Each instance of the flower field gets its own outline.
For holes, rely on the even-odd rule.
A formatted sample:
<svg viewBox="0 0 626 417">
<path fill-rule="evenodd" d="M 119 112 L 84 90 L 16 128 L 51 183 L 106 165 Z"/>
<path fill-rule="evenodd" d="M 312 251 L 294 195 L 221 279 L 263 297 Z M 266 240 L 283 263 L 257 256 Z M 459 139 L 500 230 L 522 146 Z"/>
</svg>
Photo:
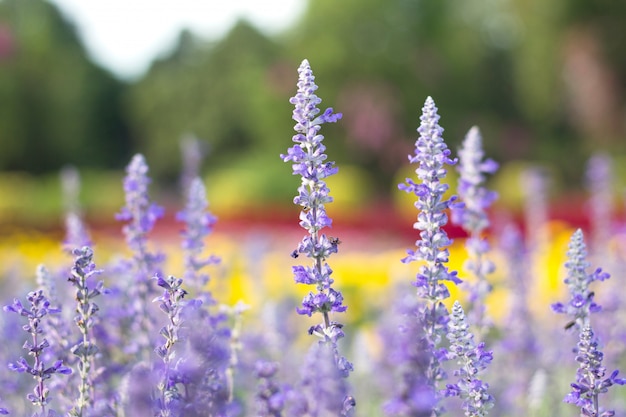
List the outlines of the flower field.
<svg viewBox="0 0 626 417">
<path fill-rule="evenodd" d="M 0 371 L 0 414 L 44 416 L 440 416 L 606 416 L 626 414 L 625 380 L 616 370 L 626 366 L 626 315 L 621 281 L 626 272 L 626 227 L 611 210 L 609 159 L 594 155 L 587 172 L 591 196 L 585 230 L 567 221 L 550 219 L 542 174 L 531 170 L 524 178 L 525 206 L 522 220 L 491 207 L 498 197 L 485 186 L 486 178 L 499 170 L 498 164 L 483 155 L 479 129 L 470 130 L 457 156 L 446 147 L 435 101 L 429 97 L 424 104 L 414 154 L 409 155 L 413 176 L 399 185 L 409 196 L 406 210 L 385 212 L 364 222 L 348 211 L 335 216 L 331 177 L 342 173 L 328 158 L 320 130 L 324 124 L 340 122 L 341 115 L 330 108 L 322 112 L 313 73 L 306 59 L 300 67 L 297 93 L 292 99 L 296 133 L 282 158 L 302 182 L 294 194 L 293 224 L 222 221 L 211 213 L 204 182 L 192 171 L 184 185 L 185 201 L 167 211 L 151 198 L 148 162 L 138 153 L 130 162 L 121 185 L 126 200 L 116 215 L 117 227 L 90 228 L 81 216 L 76 179 L 66 179 L 67 219 L 65 232 L 44 234 L 15 229 L 0 238 L 0 286 L 5 307 L 0 322 L 5 342 L 0 348 L 0 359 L 9 366 Z M 457 172 L 455 184 L 445 179 L 448 173 Z M 396 232 L 406 222 L 405 232 Z"/>
</svg>

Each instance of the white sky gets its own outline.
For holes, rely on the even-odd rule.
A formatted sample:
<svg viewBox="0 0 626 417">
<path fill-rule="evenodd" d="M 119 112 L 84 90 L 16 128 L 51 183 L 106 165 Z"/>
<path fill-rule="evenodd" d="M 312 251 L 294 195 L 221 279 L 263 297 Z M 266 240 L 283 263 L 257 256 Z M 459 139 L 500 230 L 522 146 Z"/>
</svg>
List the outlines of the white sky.
<svg viewBox="0 0 626 417">
<path fill-rule="evenodd" d="M 62 11 L 75 25 L 84 43 L 93 59 L 119 76 L 128 79 L 140 76 L 148 67 L 153 59 L 169 50 L 174 44 L 181 29 L 186 28 L 203 37 L 216 39 L 226 32 L 242 16 L 259 28 L 269 33 L 275 33 L 289 26 L 304 10 L 307 0 L 50 0 L 60 7 Z"/>
</svg>

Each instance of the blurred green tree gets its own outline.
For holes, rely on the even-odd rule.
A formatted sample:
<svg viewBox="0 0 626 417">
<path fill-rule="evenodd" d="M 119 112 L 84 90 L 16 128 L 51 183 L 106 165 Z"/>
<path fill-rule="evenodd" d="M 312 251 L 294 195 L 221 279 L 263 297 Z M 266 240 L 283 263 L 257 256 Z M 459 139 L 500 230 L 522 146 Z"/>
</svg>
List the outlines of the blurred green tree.
<svg viewBox="0 0 626 417">
<path fill-rule="evenodd" d="M 297 79 L 297 73 L 282 59 L 278 45 L 245 21 L 239 21 L 223 39 L 216 43 L 201 41 L 188 32 L 181 33 L 178 44 L 168 56 L 154 63 L 146 76 L 130 89 L 128 97 L 133 123 L 133 130 L 152 167 L 162 176 L 174 178 L 180 170 L 180 158 L 171 157 L 178 154 L 180 137 L 189 131 L 209 145 L 213 168 L 244 164 L 252 159 L 279 161 L 277 156 L 285 147 L 284 136 L 289 135 L 291 107 L 287 100 Z"/>
<path fill-rule="evenodd" d="M 39 173 L 57 169 L 65 164 L 100 167 L 119 167 L 124 165 L 131 148 L 127 125 L 121 107 L 121 95 L 125 87 L 110 74 L 95 65 L 90 61 L 73 28 L 50 2 L 39 0 L 3 0 L 0 4 L 0 106 L 3 110 L 0 114 L 0 170 L 23 170 Z"/>
</svg>

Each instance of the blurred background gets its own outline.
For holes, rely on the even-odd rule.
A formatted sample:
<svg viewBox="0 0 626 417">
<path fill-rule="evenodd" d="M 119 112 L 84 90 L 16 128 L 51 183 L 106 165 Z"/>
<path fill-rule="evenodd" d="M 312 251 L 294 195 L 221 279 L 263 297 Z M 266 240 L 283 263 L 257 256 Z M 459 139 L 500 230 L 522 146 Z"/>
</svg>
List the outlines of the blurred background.
<svg viewBox="0 0 626 417">
<path fill-rule="evenodd" d="M 432 95 L 439 108 L 446 141 L 455 154 L 467 130 L 475 124 L 481 128 L 487 155 L 503 164 L 490 185 L 501 193 L 500 203 L 514 209 L 521 192 L 517 176 L 529 164 L 540 164 L 551 174 L 551 196 L 571 209 L 571 199 L 584 193 L 583 176 L 587 159 L 599 149 L 611 155 L 616 173 L 616 193 L 626 187 L 626 2 L 610 0 L 357 0 L 300 0 L 264 3 L 233 1 L 233 13 L 222 16 L 211 2 L 184 1 L 168 10 L 164 4 L 59 0 L 0 0 L 0 223 L 57 224 L 63 212 L 59 171 L 69 165 L 79 168 L 83 183 L 81 200 L 88 218 L 108 218 L 124 204 L 121 186 L 123 169 L 135 152 L 146 155 L 156 194 L 164 201 L 175 198 L 182 168 L 181 143 L 197 143 L 204 158 L 202 169 L 213 210 L 220 216 L 246 211 L 281 213 L 281 207 L 289 207 L 299 181 L 277 156 L 291 146 L 292 127 L 290 97 L 295 94 L 298 64 L 306 57 L 311 63 L 323 102 L 345 115 L 340 123 L 323 127 L 329 156 L 341 169 L 330 190 L 344 210 L 393 207 L 398 182 L 411 170 L 404 166 L 412 150 L 424 99 Z"/>
</svg>

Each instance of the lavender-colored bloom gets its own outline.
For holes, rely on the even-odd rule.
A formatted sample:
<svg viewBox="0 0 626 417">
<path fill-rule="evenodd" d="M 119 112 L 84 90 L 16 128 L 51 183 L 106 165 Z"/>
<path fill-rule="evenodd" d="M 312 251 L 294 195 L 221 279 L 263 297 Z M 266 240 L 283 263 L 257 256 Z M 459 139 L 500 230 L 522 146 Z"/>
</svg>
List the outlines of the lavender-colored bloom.
<svg viewBox="0 0 626 417">
<path fill-rule="evenodd" d="M 316 292 L 311 292 L 303 299 L 302 308 L 298 308 L 298 313 L 308 315 L 319 313 L 324 317 L 319 331 L 310 330 L 310 334 L 318 334 L 324 342 L 329 342 L 334 346 L 343 333 L 336 330 L 338 323 L 331 322 L 329 313 L 346 311 L 341 293 L 332 288 L 333 280 L 331 276 L 332 270 L 325 261 L 331 254 L 336 253 L 339 241 L 320 232 L 323 228 L 331 226 L 332 220 L 327 216 L 325 205 L 333 200 L 324 179 L 338 172 L 333 162 L 326 162 L 325 147 L 322 142 L 324 138 L 319 132 L 322 124 L 334 122 L 341 118 L 341 113 L 333 113 L 332 108 L 328 108 L 320 115 L 319 105 L 322 101 L 315 93 L 317 87 L 308 61 L 304 60 L 298 69 L 299 77 L 297 94 L 289 101 L 294 105 L 293 118 L 296 122 L 294 129 L 297 133 L 293 136 L 294 146 L 288 149 L 288 153 L 280 155 L 284 162 L 293 161 L 293 174 L 302 176 L 301 185 L 298 189 L 298 195 L 294 199 L 294 203 L 301 206 L 300 224 L 309 234 L 304 237 L 291 256 L 297 257 L 302 253 L 313 260 L 313 267 L 294 266 L 293 271 L 296 282 L 316 286 Z"/>
<path fill-rule="evenodd" d="M 478 234 L 486 229 L 489 225 L 489 220 L 486 211 L 497 198 L 498 194 L 483 187 L 486 180 L 485 174 L 494 174 L 499 167 L 497 163 L 490 159 L 484 159 L 484 153 L 482 145 L 482 137 L 478 128 L 474 126 L 468 132 L 459 151 L 459 162 L 457 169 L 460 175 L 458 189 L 459 197 L 464 203 L 464 207 L 460 210 L 453 212 L 453 221 L 461 225 L 469 232 Z"/>
<path fill-rule="evenodd" d="M 94 388 L 95 370 L 92 370 L 94 360 L 99 351 L 91 332 L 97 318 L 98 305 L 92 301 L 103 292 L 103 282 L 99 281 L 95 287 L 90 288 L 88 280 L 102 273 L 96 269 L 93 259 L 93 251 L 89 246 L 74 250 L 75 262 L 68 280 L 76 289 L 75 298 L 77 302 L 75 321 L 81 333 L 81 339 L 70 351 L 79 358 L 78 370 L 80 378 L 79 395 L 74 408 L 69 412 L 73 416 L 83 416 L 87 409 L 92 408 L 94 404 Z"/>
<path fill-rule="evenodd" d="M 135 155 L 126 169 L 127 175 L 124 180 L 124 187 L 126 204 L 116 216 L 116 219 L 128 223 L 122 228 L 128 245 L 133 251 L 137 261 L 142 262 L 150 263 L 155 260 L 153 255 L 149 254 L 147 247 L 147 235 L 153 228 L 156 221 L 164 215 L 163 208 L 151 202 L 148 193 L 148 187 L 151 181 L 147 175 L 148 171 L 148 167 L 143 156 L 140 154 Z M 156 271 L 148 271 L 152 274 Z"/>
<path fill-rule="evenodd" d="M 417 250 L 407 250 L 408 255 L 402 262 L 424 261 L 425 265 L 421 267 L 414 284 L 420 297 L 436 303 L 449 297 L 449 292 L 443 282 L 448 281 L 458 284 L 462 281 L 456 276 L 456 272 L 450 272 L 445 265 L 449 258 L 449 252 L 447 248 L 452 242 L 443 228 L 448 222 L 446 210 L 459 205 L 454 203 L 456 196 L 444 201 L 444 193 L 448 190 L 448 185 L 442 182 L 446 175 L 445 165 L 454 165 L 456 161 L 449 158 L 450 152 L 445 143 L 442 136 L 443 129 L 438 123 L 440 117 L 437 112 L 437 108 L 432 98 L 428 97 L 422 110 L 421 124 L 417 131 L 421 134 L 416 142 L 415 154 L 409 156 L 409 162 L 419 164 L 415 172 L 420 181 L 419 185 L 407 177 L 406 182 L 398 185 L 400 189 L 410 193 L 414 193 L 418 198 L 415 205 L 419 212 L 414 228 L 420 231 L 420 239 L 416 242 Z"/>
<path fill-rule="evenodd" d="M 32 365 L 23 357 L 16 361 L 9 364 L 9 369 L 19 373 L 27 373 L 35 379 L 36 385 L 32 393 L 27 394 L 27 399 L 40 410 L 40 415 L 47 416 L 52 410 L 46 409 L 50 401 L 49 389 L 45 385 L 45 381 L 49 379 L 56 374 L 62 374 L 66 375 L 71 373 L 71 369 L 63 365 L 62 360 L 56 360 L 52 366 L 46 366 L 44 362 L 46 351 L 51 346 L 46 338 L 40 338 L 44 333 L 43 319 L 49 314 L 57 314 L 61 310 L 51 307 L 49 300 L 43 294 L 43 290 L 38 290 L 29 293 L 27 297 L 31 308 L 24 307 L 18 299 L 14 299 L 13 303 L 4 307 L 4 311 L 15 313 L 28 319 L 28 323 L 22 328 L 31 335 L 31 340 L 24 343 L 23 347 L 34 360 Z"/>
<path fill-rule="evenodd" d="M 465 245 L 470 258 L 465 262 L 465 269 L 476 278 L 476 282 L 469 286 L 469 292 L 470 310 L 468 314 L 474 326 L 483 334 L 488 330 L 489 325 L 485 317 L 485 300 L 492 288 L 486 277 L 494 271 L 495 265 L 485 257 L 490 249 L 489 244 L 483 236 L 484 231 L 489 225 L 489 219 L 486 211 L 497 197 L 496 193 L 484 187 L 485 179 L 485 174 L 493 174 L 498 168 L 498 164 L 490 159 L 484 159 L 484 153 L 482 147 L 482 139 L 479 129 L 475 126 L 470 129 L 466 136 L 459 154 L 459 164 L 457 168 L 460 174 L 458 190 L 459 196 L 464 205 L 452 211 L 452 222 L 460 224 L 469 235 Z"/>
<path fill-rule="evenodd" d="M 537 360 L 540 349 L 537 330 L 534 320 L 528 308 L 530 275 L 527 266 L 527 258 L 522 234 L 516 225 L 508 224 L 501 233 L 500 246 L 504 253 L 509 307 L 507 316 L 502 328 L 502 338 L 499 345 L 499 354 L 495 359 L 495 369 L 499 369 L 509 366 L 515 366 L 516 373 L 497 373 L 498 383 L 492 386 L 499 389 L 496 415 L 504 414 L 505 409 L 507 415 L 519 417 L 531 415 L 529 400 L 530 396 L 529 389 L 533 375 L 540 365 Z"/>
<path fill-rule="evenodd" d="M 276 362 L 258 361 L 255 365 L 255 370 L 256 376 L 259 381 L 256 396 L 256 415 L 260 417 L 281 417 L 285 408 L 286 398 L 284 391 L 275 381 L 275 377 L 278 371 L 279 366 Z"/>
<path fill-rule="evenodd" d="M 594 292 L 589 290 L 589 285 L 596 280 L 603 281 L 607 279 L 611 276 L 598 267 L 592 274 L 587 273 L 587 269 L 591 264 L 586 260 L 587 252 L 583 233 L 581 229 L 577 229 L 573 234 L 570 240 L 567 253 L 568 261 L 564 264 L 568 271 L 567 277 L 564 281 L 568 286 L 570 294 L 570 299 L 568 303 L 564 304 L 560 302 L 552 304 L 552 310 L 555 312 L 569 315 L 573 320 L 573 324 L 580 331 L 585 327 L 590 325 L 590 314 L 601 310 L 601 308 L 594 300 Z"/>
<path fill-rule="evenodd" d="M 416 171 L 419 183 L 407 178 L 405 183 L 399 185 L 399 189 L 415 194 L 418 199 L 414 205 L 419 211 L 414 228 L 420 231 L 420 239 L 416 242 L 417 250 L 407 250 L 408 256 L 401 261 L 407 263 L 417 261 L 422 263 L 413 285 L 417 288 L 417 295 L 426 302 L 420 308 L 420 319 L 424 327 L 424 336 L 427 340 L 426 344 L 435 354 L 431 356 L 428 373 L 432 389 L 436 391 L 436 386 L 439 381 L 445 379 L 445 373 L 440 366 L 441 361 L 445 359 L 445 349 L 439 349 L 443 336 L 447 333 L 448 311 L 442 301 L 449 297 L 449 292 L 444 282 L 448 281 L 457 284 L 461 282 L 455 272 L 450 272 L 446 265 L 449 258 L 449 252 L 447 248 L 452 242 L 443 228 L 448 222 L 446 210 L 455 207 L 456 195 L 445 201 L 444 194 L 449 186 L 441 181 L 447 174 L 445 166 L 457 163 L 449 158 L 450 152 L 445 143 L 442 136 L 443 129 L 438 125 L 439 117 L 433 98 L 427 97 L 422 111 L 421 122 L 414 155 L 409 155 L 409 162 L 418 164 Z M 436 405 L 433 410 L 436 416 L 442 412 Z"/>
<path fill-rule="evenodd" d="M 206 266 L 219 263 L 220 259 L 215 256 L 203 257 L 202 253 L 205 247 L 204 239 L 210 234 L 217 220 L 207 209 L 208 205 L 205 188 L 200 178 L 194 178 L 190 184 L 189 189 L 186 208 L 177 214 L 177 220 L 185 223 L 186 227 L 182 233 L 183 237 L 183 241 L 182 245 L 184 252 L 185 273 L 184 278 L 186 283 L 192 287 L 197 295 L 203 294 L 204 302 L 213 303 L 210 293 L 202 291 L 209 281 L 209 275 L 200 273 L 200 270 Z"/>
<path fill-rule="evenodd" d="M 146 360 L 150 350 L 152 321 L 150 303 L 153 291 L 150 285 L 150 278 L 156 274 L 160 273 L 160 264 L 163 260 L 163 255 L 148 252 L 148 234 L 153 228 L 155 223 L 163 214 L 163 209 L 151 201 L 148 194 L 148 187 L 151 181 L 147 175 L 148 167 L 143 156 L 137 153 L 126 168 L 127 174 L 124 180 L 124 187 L 126 204 L 117 215 L 117 219 L 126 222 L 123 228 L 127 244 L 133 254 L 133 259 L 127 270 L 132 274 L 134 282 L 124 289 L 127 294 L 129 302 L 126 315 L 131 321 L 129 329 L 132 334 L 129 338 L 130 350 L 138 350 Z"/>
<path fill-rule="evenodd" d="M 311 348 L 302 369 L 302 378 L 300 384 L 295 389 L 291 391 L 288 400 L 287 409 L 285 414 L 291 417 L 309 417 L 352 416 L 356 405 L 354 398 L 349 395 L 346 381 L 336 365 L 338 353 L 336 349 L 332 344 L 316 343 Z"/>
<path fill-rule="evenodd" d="M 564 399 L 565 402 L 574 404 L 580 408 L 581 412 L 581 416 L 602 417 L 609 417 L 615 415 L 614 411 L 608 410 L 603 410 L 599 405 L 599 395 L 607 392 L 609 387 L 615 384 L 623 385 L 626 383 L 626 379 L 616 377 L 618 376 L 618 370 L 613 371 L 609 376 L 605 378 L 606 368 L 602 366 L 603 354 L 599 349 L 598 342 L 591 327 L 587 325 L 581 331 L 579 340 L 576 351 L 576 361 L 580 364 L 576 376 L 576 382 L 571 384 L 572 390 Z"/>
<path fill-rule="evenodd" d="M 155 278 L 159 287 L 164 289 L 162 296 L 156 298 L 154 301 L 159 301 L 159 307 L 167 316 L 168 320 L 166 325 L 161 328 L 160 334 L 165 339 L 164 343 L 160 344 L 155 351 L 163 363 L 162 375 L 158 384 L 159 393 L 158 404 L 158 415 L 162 417 L 177 415 L 181 407 L 181 396 L 178 391 L 175 378 L 172 378 L 171 373 L 176 357 L 175 345 L 179 343 L 180 338 L 179 333 L 183 323 L 182 310 L 185 304 L 183 300 L 187 292 L 182 287 L 183 280 L 170 276 L 164 278 L 158 274 Z"/>
<path fill-rule="evenodd" d="M 477 345 L 474 341 L 474 336 L 469 330 L 463 309 L 458 301 L 454 301 L 449 326 L 449 332 L 447 336 L 450 342 L 449 354 L 451 359 L 456 359 L 461 368 L 453 373 L 459 377 L 458 382 L 446 385 L 445 396 L 459 396 L 463 401 L 463 408 L 467 417 L 482 417 L 487 415 L 489 409 L 493 407 L 494 399 L 488 392 L 489 385 L 478 378 L 478 374 L 485 369 L 491 363 L 493 356 L 491 351 L 486 351 L 484 341 Z"/>
<path fill-rule="evenodd" d="M 385 344 L 385 351 L 384 358 L 396 375 L 394 382 L 388 385 L 392 388 L 391 397 L 382 405 L 386 416 L 419 417 L 431 417 L 433 409 L 437 406 L 437 395 L 428 374 L 433 353 L 429 344 L 429 340 L 425 336 L 418 299 L 405 297 L 395 303 L 397 311 L 392 324 L 383 328 Z M 438 380 L 441 375 L 434 378 Z"/>
<path fill-rule="evenodd" d="M 10 414 L 8 410 L 6 408 L 2 407 L 0 407 L 0 414 L 2 415 L 6 415 Z M 2 401 L 0 398 L 0 403 L 1 405 Z"/>
<path fill-rule="evenodd" d="M 293 203 L 302 206 L 300 217 L 300 226 L 308 232 L 292 254 L 295 259 L 302 253 L 313 260 L 313 267 L 293 266 L 295 282 L 316 286 L 316 292 L 311 292 L 303 299 L 302 308 L 297 309 L 298 313 L 310 316 L 319 312 L 323 319 L 322 323 L 311 327 L 308 333 L 319 337 L 321 345 L 315 349 L 322 354 L 328 350 L 333 352 L 334 368 L 333 372 L 342 377 L 347 377 L 353 368 L 352 364 L 338 353 L 337 344 L 338 339 L 344 336 L 341 324 L 330 319 L 330 312 L 339 313 L 345 311 L 342 294 L 333 288 L 332 270 L 325 261 L 330 255 L 337 252 L 339 239 L 327 236 L 320 231 L 333 223 L 326 213 L 325 205 L 333 201 L 324 179 L 338 172 L 333 162 L 326 162 L 327 157 L 323 143 L 324 136 L 319 133 L 322 124 L 335 122 L 341 118 L 341 113 L 334 113 L 332 108 L 328 108 L 321 115 L 318 106 L 322 100 L 314 93 L 317 89 L 309 63 L 305 58 L 298 69 L 299 76 L 297 94 L 289 101 L 294 105 L 293 118 L 296 122 L 294 129 L 296 133 L 293 137 L 294 146 L 288 149 L 287 154 L 280 155 L 284 162 L 292 161 L 293 174 L 301 176 L 301 184 Z M 334 403 L 329 397 L 325 405 L 321 403 L 315 406 L 314 416 L 329 412 L 347 415 L 349 407 L 345 404 Z M 319 379 L 304 383 L 312 388 L 324 384 L 327 376 L 319 374 Z M 310 400 L 320 398 L 313 395 Z"/>
</svg>

